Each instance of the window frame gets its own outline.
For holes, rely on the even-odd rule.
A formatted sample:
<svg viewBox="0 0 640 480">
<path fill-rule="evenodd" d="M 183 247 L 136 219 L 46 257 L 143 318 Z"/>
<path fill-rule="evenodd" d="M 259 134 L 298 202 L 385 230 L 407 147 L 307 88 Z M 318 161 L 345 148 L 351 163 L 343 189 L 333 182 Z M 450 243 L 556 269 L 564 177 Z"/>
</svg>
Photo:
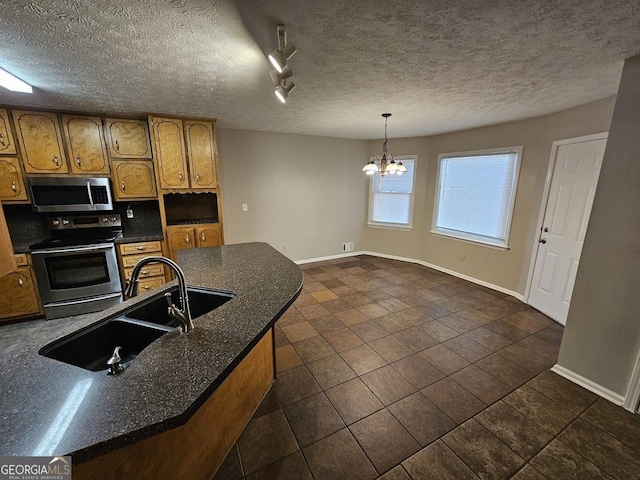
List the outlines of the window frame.
<svg viewBox="0 0 640 480">
<path fill-rule="evenodd" d="M 404 230 L 412 230 L 415 194 L 416 186 L 416 173 L 418 165 L 418 155 L 402 155 L 398 156 L 394 156 L 394 162 L 412 160 L 414 165 L 413 167 L 412 186 L 410 195 L 408 216 L 409 218 L 409 223 L 407 224 L 384 222 L 377 222 L 372 220 L 373 210 L 373 202 L 375 177 L 380 174 L 378 172 L 369 178 L 368 213 L 367 226 L 371 227 Z"/>
<path fill-rule="evenodd" d="M 434 206 L 430 233 L 433 235 L 451 238 L 501 250 L 510 250 L 509 244 L 519 180 L 520 170 L 524 146 L 516 146 L 458 152 L 439 153 L 438 158 Z M 437 224 L 440 200 L 441 181 L 440 177 L 442 164 L 442 160 L 446 158 L 459 157 L 470 157 L 488 155 L 496 155 L 499 154 L 516 154 L 516 161 L 514 169 L 514 173 L 511 184 L 511 195 L 507 218 L 506 231 L 504 242 L 493 241 L 489 237 L 485 237 L 481 235 L 445 229 L 438 229 Z"/>
</svg>

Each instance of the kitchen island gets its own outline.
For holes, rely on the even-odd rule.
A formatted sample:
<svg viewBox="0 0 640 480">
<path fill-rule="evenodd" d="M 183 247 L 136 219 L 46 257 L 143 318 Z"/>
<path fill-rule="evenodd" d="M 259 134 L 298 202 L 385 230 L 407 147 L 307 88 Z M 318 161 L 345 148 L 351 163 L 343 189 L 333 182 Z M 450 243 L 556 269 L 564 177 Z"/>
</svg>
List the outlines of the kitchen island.
<svg viewBox="0 0 640 480">
<path fill-rule="evenodd" d="M 125 305 L 116 306 L 100 313 L 50 321 L 37 321 L 0 327 L 0 403 L 2 418 L 0 429 L 0 455 L 72 455 L 75 478 L 114 478 L 144 478 L 148 474 L 156 478 L 182 478 L 181 474 L 196 475 L 191 471 L 178 469 L 180 463 L 201 465 L 202 478 L 209 478 L 224 457 L 226 444 L 235 440 L 268 389 L 274 377 L 272 326 L 298 295 L 302 287 L 302 273 L 294 263 L 263 242 L 181 251 L 177 261 L 184 271 L 188 284 L 234 292 L 235 298 L 195 320 L 195 329 L 185 335 L 173 330 L 149 345 L 119 376 L 107 376 L 105 371 L 93 372 L 38 355 L 38 350 L 47 343 L 114 314 Z M 128 300 L 126 306 L 131 306 L 174 286 L 173 281 L 165 287 Z M 172 471 L 162 471 L 164 463 L 171 465 Z M 195 439 L 197 448 L 184 443 Z M 224 445 L 216 446 L 217 439 L 224 439 Z M 201 441 L 203 428 L 208 442 Z"/>
</svg>

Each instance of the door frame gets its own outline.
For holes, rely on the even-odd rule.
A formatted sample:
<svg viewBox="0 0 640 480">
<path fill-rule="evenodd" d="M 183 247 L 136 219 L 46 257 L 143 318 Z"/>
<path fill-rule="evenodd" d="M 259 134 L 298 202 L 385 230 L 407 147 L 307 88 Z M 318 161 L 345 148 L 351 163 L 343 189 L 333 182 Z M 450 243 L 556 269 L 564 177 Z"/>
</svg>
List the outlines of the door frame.
<svg viewBox="0 0 640 480">
<path fill-rule="evenodd" d="M 544 217 L 546 213 L 548 200 L 555 167 L 557 154 L 559 147 L 564 145 L 582 143 L 597 140 L 608 139 L 609 131 L 595 134 L 553 141 L 550 156 L 539 212 L 535 232 L 539 236 L 543 227 Z M 525 289 L 524 300 L 528 305 L 532 285 L 534 272 L 538 251 L 538 242 L 536 241 L 533 246 L 531 256 Z"/>
</svg>

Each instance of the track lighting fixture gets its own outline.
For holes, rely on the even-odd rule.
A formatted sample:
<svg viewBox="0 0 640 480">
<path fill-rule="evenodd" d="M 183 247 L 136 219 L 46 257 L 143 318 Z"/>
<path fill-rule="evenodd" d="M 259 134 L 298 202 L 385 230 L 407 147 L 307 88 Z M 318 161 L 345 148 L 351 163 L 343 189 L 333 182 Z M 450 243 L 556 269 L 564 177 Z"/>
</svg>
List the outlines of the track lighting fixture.
<svg viewBox="0 0 640 480">
<path fill-rule="evenodd" d="M 291 80 L 293 73 L 287 63 L 288 59 L 296 53 L 296 49 L 292 42 L 287 43 L 286 38 L 286 30 L 284 25 L 277 26 L 278 44 L 278 48 L 269 55 L 269 59 L 275 69 L 269 72 L 275 88 L 274 93 L 281 102 L 285 103 L 291 91 L 295 88 L 295 84 Z"/>
<path fill-rule="evenodd" d="M 287 43 L 286 34 L 286 27 L 283 25 L 278 25 L 277 29 L 278 43 L 278 48 L 272 51 L 269 55 L 269 60 L 278 73 L 282 73 L 287 66 L 287 62 L 297 51 L 295 45 L 291 42 Z"/>
</svg>

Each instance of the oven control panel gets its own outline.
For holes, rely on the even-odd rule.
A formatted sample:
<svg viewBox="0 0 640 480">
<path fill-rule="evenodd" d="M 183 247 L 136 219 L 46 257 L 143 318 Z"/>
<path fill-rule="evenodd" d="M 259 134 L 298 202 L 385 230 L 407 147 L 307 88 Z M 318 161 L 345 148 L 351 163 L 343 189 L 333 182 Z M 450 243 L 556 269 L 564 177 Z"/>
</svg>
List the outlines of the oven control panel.
<svg viewBox="0 0 640 480">
<path fill-rule="evenodd" d="M 112 213 L 111 214 L 87 215 L 49 217 L 47 222 L 50 230 L 80 229 L 85 228 L 116 227 L 121 227 L 121 219 L 120 214 Z"/>
</svg>

